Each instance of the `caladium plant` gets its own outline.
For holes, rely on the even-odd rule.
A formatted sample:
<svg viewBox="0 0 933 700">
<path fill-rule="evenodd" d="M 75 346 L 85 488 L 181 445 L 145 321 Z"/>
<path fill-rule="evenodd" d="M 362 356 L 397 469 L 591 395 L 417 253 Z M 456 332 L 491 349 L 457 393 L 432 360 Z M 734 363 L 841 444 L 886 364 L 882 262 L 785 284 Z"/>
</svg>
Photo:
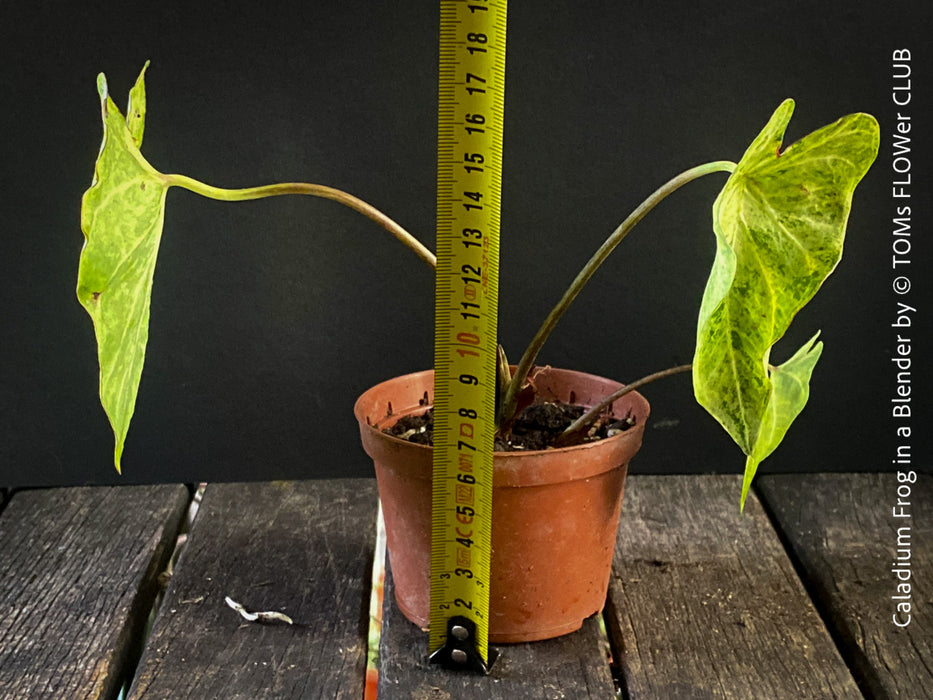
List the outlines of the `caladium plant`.
<svg viewBox="0 0 933 700">
<path fill-rule="evenodd" d="M 880 129 L 872 115 L 850 114 L 783 149 L 783 137 L 795 106 L 791 99 L 782 103 L 739 161 L 715 161 L 686 170 L 655 191 L 621 223 L 584 267 L 541 326 L 513 373 L 501 351 L 499 429 L 508 430 L 537 355 L 558 320 L 601 263 L 658 202 L 687 182 L 712 173 L 730 173 L 711 211 L 717 251 L 700 306 L 693 364 L 659 372 L 629 384 L 623 391 L 679 371 L 692 370 L 695 398 L 720 422 L 747 456 L 741 499 L 743 505 L 758 464 L 774 451 L 808 400 L 810 378 L 823 346 L 816 335 L 786 362 L 776 366 L 770 363 L 770 350 L 839 262 L 854 190 L 877 156 Z M 344 191 L 307 183 L 288 183 L 234 190 L 215 188 L 182 175 L 163 174 L 150 165 L 141 152 L 145 120 L 145 65 L 131 92 L 126 116 L 112 102 L 104 75 L 97 76 L 105 132 L 92 183 L 82 202 L 82 229 L 86 238 L 80 258 L 77 295 L 94 322 L 100 365 L 100 397 L 115 434 L 114 462 L 118 472 L 142 372 L 148 335 L 152 282 L 163 226 L 166 192 L 175 185 L 211 198 L 236 201 L 288 194 L 302 194 L 333 199 L 373 219 L 434 268 L 434 255 L 392 219 Z M 566 430 L 568 441 L 600 413 L 599 405 Z"/>
</svg>

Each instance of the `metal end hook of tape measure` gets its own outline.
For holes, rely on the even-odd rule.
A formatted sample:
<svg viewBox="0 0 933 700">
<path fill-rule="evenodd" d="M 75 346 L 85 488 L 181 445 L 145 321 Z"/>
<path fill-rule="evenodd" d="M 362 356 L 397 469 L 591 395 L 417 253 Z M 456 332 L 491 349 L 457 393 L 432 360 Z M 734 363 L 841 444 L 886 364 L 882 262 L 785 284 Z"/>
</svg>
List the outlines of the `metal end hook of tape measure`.
<svg viewBox="0 0 933 700">
<path fill-rule="evenodd" d="M 490 671 L 498 656 L 497 650 L 490 646 L 488 650 L 488 666 L 478 651 L 476 635 L 476 627 L 473 621 L 461 616 L 455 616 L 448 619 L 446 638 L 445 644 L 430 655 L 429 660 L 430 664 L 437 664 L 448 670 L 458 670 L 471 671 L 487 675 Z"/>
</svg>

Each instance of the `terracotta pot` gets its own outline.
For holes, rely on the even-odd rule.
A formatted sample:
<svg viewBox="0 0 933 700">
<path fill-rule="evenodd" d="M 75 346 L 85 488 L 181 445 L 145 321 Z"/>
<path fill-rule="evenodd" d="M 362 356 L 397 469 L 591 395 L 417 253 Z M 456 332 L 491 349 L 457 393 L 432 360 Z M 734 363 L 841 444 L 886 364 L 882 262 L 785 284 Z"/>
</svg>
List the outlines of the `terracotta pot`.
<svg viewBox="0 0 933 700">
<path fill-rule="evenodd" d="M 641 395 L 632 392 L 615 402 L 614 415 L 623 416 L 630 412 L 636 419 L 635 426 L 611 438 L 574 447 L 539 451 L 495 453 L 494 464 L 489 638 L 491 643 L 511 643 L 547 639 L 577 630 L 586 618 L 602 609 L 605 602 L 628 463 L 639 449 L 650 406 Z M 432 448 L 407 442 L 381 432 L 402 416 L 425 410 L 424 396 L 433 397 L 433 369 L 392 379 L 365 392 L 354 405 L 365 451 L 374 459 L 379 492 L 382 500 L 396 600 L 404 616 L 423 628 L 429 621 Z M 613 381 L 574 371 L 544 368 L 535 374 L 535 384 L 544 399 L 569 402 L 573 391 L 575 402 L 590 406 L 622 385 Z"/>
</svg>

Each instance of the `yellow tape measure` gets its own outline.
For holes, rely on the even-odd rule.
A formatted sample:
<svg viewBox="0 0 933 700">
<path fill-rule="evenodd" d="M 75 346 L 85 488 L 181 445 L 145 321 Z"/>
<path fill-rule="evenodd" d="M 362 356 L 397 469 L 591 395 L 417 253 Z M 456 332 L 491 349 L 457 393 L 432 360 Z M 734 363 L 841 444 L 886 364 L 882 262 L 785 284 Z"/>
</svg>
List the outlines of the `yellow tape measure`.
<svg viewBox="0 0 933 700">
<path fill-rule="evenodd" d="M 498 259 L 505 74 L 506 0 L 441 0 L 439 91 L 434 429 L 430 637 L 431 661 L 448 667 L 487 671 L 489 667 L 488 624 L 497 341 Z"/>
</svg>

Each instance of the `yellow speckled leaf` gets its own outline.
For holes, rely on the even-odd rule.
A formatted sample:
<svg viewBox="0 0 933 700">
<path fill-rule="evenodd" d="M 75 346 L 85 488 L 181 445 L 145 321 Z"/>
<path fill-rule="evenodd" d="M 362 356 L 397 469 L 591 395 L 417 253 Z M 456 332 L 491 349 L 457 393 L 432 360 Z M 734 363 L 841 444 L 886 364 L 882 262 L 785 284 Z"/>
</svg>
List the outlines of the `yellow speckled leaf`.
<svg viewBox="0 0 933 700">
<path fill-rule="evenodd" d="M 875 118 L 865 114 L 852 114 L 809 135 L 780 152 L 784 134 L 795 104 L 789 99 L 782 103 L 736 167 L 713 206 L 713 224 L 717 242 L 717 253 L 701 305 L 693 373 L 696 399 L 719 421 L 748 456 L 742 503 L 759 462 L 772 452 L 807 401 L 809 379 L 822 345 L 811 342 L 778 369 L 770 365 L 770 349 L 784 334 L 796 314 L 812 298 L 839 261 L 854 189 L 876 157 L 880 132 Z"/>
<path fill-rule="evenodd" d="M 118 472 L 127 431 L 134 410 L 148 336 L 150 299 L 154 269 L 163 225 L 164 203 L 168 186 L 164 177 L 143 158 L 138 147 L 142 140 L 145 116 L 144 67 L 131 94 L 131 111 L 125 119 L 109 96 L 105 76 L 98 76 L 98 90 L 101 99 L 104 135 L 92 185 L 83 196 L 81 222 L 86 240 L 80 258 L 77 289 L 78 298 L 93 320 L 97 340 L 100 369 L 100 399 L 111 423 L 115 437 L 114 461 Z"/>
</svg>

